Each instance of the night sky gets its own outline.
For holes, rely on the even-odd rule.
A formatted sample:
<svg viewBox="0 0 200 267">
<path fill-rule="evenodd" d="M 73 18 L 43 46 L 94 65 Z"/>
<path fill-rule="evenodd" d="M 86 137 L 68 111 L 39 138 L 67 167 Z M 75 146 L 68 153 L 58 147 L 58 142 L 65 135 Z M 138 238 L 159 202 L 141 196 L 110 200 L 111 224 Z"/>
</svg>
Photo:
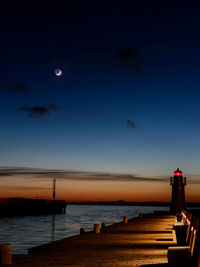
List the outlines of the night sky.
<svg viewBox="0 0 200 267">
<path fill-rule="evenodd" d="M 188 183 L 186 196 L 188 200 L 200 201 L 198 191 L 200 187 L 200 57 L 200 4 L 190 1 L 147 1 L 28 1 L 24 3 L 17 1 L 11 1 L 1 7 L 0 14 L 0 144 L 0 192 L 2 196 L 28 196 L 43 195 L 49 198 L 51 189 L 51 179 L 57 178 L 58 197 L 70 200 L 123 200 L 141 201 L 146 200 L 169 201 L 171 192 L 168 178 L 178 166 L 188 178 Z M 62 76 L 55 76 L 55 69 L 62 69 Z"/>
</svg>

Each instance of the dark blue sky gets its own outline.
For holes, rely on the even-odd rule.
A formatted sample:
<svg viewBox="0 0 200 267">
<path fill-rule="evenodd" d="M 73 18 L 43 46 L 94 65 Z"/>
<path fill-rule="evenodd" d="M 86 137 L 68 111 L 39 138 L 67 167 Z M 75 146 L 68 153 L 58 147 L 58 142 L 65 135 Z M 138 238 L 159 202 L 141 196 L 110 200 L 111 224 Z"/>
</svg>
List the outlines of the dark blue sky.
<svg viewBox="0 0 200 267">
<path fill-rule="evenodd" d="M 19 1 L 1 9 L 0 76 L 0 119 L 1 123 L 0 140 L 0 166 L 25 166 L 48 168 L 60 168 L 93 171 L 107 171 L 139 174 L 144 175 L 167 175 L 177 167 L 183 168 L 186 173 L 199 174 L 200 122 L 200 48 L 200 4 L 182 1 L 138 1 L 122 2 L 112 1 L 107 2 L 70 1 L 42 1 L 29 1 L 21 6 Z M 54 72 L 56 68 L 62 69 L 63 75 L 57 78 Z"/>
</svg>

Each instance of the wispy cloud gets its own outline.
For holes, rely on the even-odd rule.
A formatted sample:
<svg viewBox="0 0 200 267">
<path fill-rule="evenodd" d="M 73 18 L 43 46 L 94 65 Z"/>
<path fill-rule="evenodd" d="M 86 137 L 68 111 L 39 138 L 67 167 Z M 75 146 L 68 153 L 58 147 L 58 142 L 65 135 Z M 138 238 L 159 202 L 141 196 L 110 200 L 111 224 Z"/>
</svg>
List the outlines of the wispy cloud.
<svg viewBox="0 0 200 267">
<path fill-rule="evenodd" d="M 4 186 L 4 188 L 8 188 L 9 190 L 22 191 L 30 191 L 35 190 L 35 192 L 38 191 L 42 191 L 40 190 L 45 191 L 43 190 L 48 191 L 52 191 L 52 189 L 50 186 L 49 188 L 45 186 Z"/>
<path fill-rule="evenodd" d="M 53 111 L 58 111 L 59 109 L 59 107 L 55 105 L 51 104 L 53 105 L 45 106 L 24 106 L 20 108 L 20 111 L 25 112 L 32 118 L 33 117 L 41 117 L 47 115 L 51 114 L 49 113 Z"/>
<path fill-rule="evenodd" d="M 136 175 L 130 174 L 122 174 L 94 172 L 73 171 L 69 170 L 51 170 L 28 168 L 0 168 L 0 178 L 5 178 L 8 176 L 22 176 L 26 179 L 29 179 L 31 177 L 37 179 L 48 179 L 46 178 L 52 179 L 52 177 L 59 179 L 65 180 L 78 181 L 82 181 L 101 182 L 99 181 L 106 182 L 137 182 L 141 181 L 152 182 L 169 182 L 169 178 L 167 177 L 144 177 Z"/>
<path fill-rule="evenodd" d="M 200 184 L 200 175 L 188 174 L 186 175 L 187 183 L 190 184 Z"/>
<path fill-rule="evenodd" d="M 118 70 L 122 72 L 132 73 L 134 74 L 143 73 L 146 67 L 148 61 L 147 57 L 141 54 L 137 49 L 132 48 L 128 48 L 126 49 L 122 49 L 117 52 L 115 58 L 115 64 Z"/>
<path fill-rule="evenodd" d="M 117 53 L 117 57 L 121 60 L 130 60 L 136 57 L 138 53 L 137 53 L 136 49 L 121 49 L 123 50 L 119 50 Z"/>
<path fill-rule="evenodd" d="M 23 93 L 28 92 L 29 90 L 29 89 L 25 84 L 18 82 L 12 82 L 14 83 L 9 83 L 4 85 L 1 87 L 3 90 L 16 92 Z"/>
<path fill-rule="evenodd" d="M 125 48 L 121 47 L 123 48 L 117 50 L 112 48 L 112 49 L 106 48 L 108 49 L 98 49 L 94 50 L 86 51 L 85 52 L 86 55 L 94 60 L 95 57 L 97 60 L 102 59 L 109 65 L 117 71 L 121 73 L 135 74 L 139 74 L 144 73 L 149 61 L 149 57 L 146 55 L 141 51 L 136 48 L 130 47 Z"/>
<path fill-rule="evenodd" d="M 136 125 L 134 121 L 128 120 L 127 121 L 127 125 L 132 128 L 136 128 Z"/>
<path fill-rule="evenodd" d="M 184 87 L 189 89 L 192 88 L 196 87 L 198 85 L 193 82 L 185 82 L 184 85 Z"/>
<path fill-rule="evenodd" d="M 169 183 L 169 176 L 164 176 L 148 177 L 142 176 L 135 174 L 121 174 L 105 172 L 100 172 L 78 171 L 58 169 L 45 169 L 39 168 L 17 167 L 0 167 L 0 179 L 5 179 L 9 176 L 13 178 L 19 176 L 24 179 L 28 179 L 45 180 L 54 178 L 62 180 L 76 181 L 107 182 L 164 182 Z M 193 175 L 187 174 L 187 184 L 200 184 L 200 175 Z"/>
</svg>

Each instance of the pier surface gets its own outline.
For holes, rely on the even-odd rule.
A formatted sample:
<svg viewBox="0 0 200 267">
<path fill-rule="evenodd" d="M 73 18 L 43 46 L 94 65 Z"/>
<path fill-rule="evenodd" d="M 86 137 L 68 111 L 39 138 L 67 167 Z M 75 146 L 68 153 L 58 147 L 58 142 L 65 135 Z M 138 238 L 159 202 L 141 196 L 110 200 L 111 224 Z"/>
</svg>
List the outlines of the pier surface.
<svg viewBox="0 0 200 267">
<path fill-rule="evenodd" d="M 163 267 L 167 262 L 167 250 L 169 246 L 173 246 L 177 243 L 175 231 L 174 231 L 172 226 L 175 221 L 175 216 L 167 214 L 151 214 L 145 215 L 141 218 L 136 218 L 129 220 L 127 224 L 121 222 L 102 228 L 100 234 L 96 234 L 92 232 L 85 233 L 46 244 L 36 247 L 30 249 L 27 256 L 14 255 L 12 266 L 23 267 L 21 266 L 54 267 L 60 266 L 65 267 L 86 267 L 99 266 L 106 267 L 114 266 L 118 267 L 133 266 L 147 266 L 153 264 L 161 264 Z"/>
</svg>

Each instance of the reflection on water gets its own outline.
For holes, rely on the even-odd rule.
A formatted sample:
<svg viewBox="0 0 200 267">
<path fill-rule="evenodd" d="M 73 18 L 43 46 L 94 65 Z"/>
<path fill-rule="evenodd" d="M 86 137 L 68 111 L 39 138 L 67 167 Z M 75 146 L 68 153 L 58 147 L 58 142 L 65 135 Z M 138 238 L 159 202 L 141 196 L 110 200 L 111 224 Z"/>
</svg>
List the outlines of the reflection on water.
<svg viewBox="0 0 200 267">
<path fill-rule="evenodd" d="M 122 221 L 123 216 L 127 216 L 128 218 L 132 218 L 138 216 L 138 213 L 149 213 L 155 210 L 169 210 L 165 207 L 147 207 L 125 206 L 93 206 L 71 205 L 67 205 L 66 214 L 51 215 L 31 216 L 7 218 L 0 218 L 0 243 L 11 243 L 13 246 L 13 253 L 27 253 L 28 248 L 73 235 L 78 234 L 81 227 L 93 227 L 93 223 L 110 222 L 117 222 Z"/>
<path fill-rule="evenodd" d="M 53 213 L 52 218 L 52 236 L 51 241 L 54 241 L 54 237 L 55 225 L 55 216 Z"/>
</svg>

